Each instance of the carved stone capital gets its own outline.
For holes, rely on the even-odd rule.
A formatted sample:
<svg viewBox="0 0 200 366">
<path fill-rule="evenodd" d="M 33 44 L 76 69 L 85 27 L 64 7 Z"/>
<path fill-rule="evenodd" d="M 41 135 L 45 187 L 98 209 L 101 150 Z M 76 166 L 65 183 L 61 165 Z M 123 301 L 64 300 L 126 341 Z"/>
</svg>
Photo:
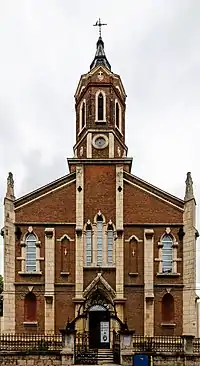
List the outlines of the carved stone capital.
<svg viewBox="0 0 200 366">
<path fill-rule="evenodd" d="M 43 231 L 45 232 L 45 236 L 49 239 L 51 239 L 52 238 L 54 233 L 54 229 L 52 228 L 47 228 Z"/>
</svg>

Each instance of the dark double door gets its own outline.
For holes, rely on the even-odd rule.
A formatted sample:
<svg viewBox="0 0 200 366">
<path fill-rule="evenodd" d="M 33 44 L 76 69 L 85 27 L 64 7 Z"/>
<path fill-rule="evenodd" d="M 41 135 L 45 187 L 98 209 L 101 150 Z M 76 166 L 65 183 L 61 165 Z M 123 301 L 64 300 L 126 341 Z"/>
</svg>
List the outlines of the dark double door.
<svg viewBox="0 0 200 366">
<path fill-rule="evenodd" d="M 110 315 L 108 311 L 92 311 L 90 312 L 89 313 L 89 338 L 90 348 L 110 348 Z"/>
</svg>

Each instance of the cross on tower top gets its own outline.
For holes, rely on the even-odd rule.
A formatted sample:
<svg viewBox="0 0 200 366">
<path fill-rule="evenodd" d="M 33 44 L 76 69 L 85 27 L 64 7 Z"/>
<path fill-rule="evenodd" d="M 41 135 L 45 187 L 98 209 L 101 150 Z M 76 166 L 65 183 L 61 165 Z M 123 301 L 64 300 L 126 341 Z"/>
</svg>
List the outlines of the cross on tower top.
<svg viewBox="0 0 200 366">
<path fill-rule="evenodd" d="M 97 19 L 97 22 L 92 26 L 98 26 L 99 28 L 99 37 L 101 37 L 101 27 L 106 25 L 108 24 L 102 23 L 101 24 L 101 20 L 100 17 L 98 21 Z"/>
</svg>

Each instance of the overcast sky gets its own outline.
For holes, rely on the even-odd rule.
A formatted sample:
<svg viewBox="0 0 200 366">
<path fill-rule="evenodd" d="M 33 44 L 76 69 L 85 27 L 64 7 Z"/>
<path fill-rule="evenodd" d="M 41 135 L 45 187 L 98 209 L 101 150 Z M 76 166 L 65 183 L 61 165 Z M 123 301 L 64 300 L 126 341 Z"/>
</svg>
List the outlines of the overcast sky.
<svg viewBox="0 0 200 366">
<path fill-rule="evenodd" d="M 1 228 L 3 224 L 3 198 L 5 193 L 8 170 L 13 172 L 15 181 L 15 192 L 17 197 L 68 173 L 66 158 L 73 156 L 73 145 L 75 141 L 75 126 L 74 93 L 81 74 L 86 73 L 94 56 L 98 31 L 92 26 L 100 16 L 107 25 L 102 31 L 106 54 L 114 72 L 120 74 L 127 94 L 126 141 L 129 148 L 128 155 L 133 157 L 132 173 L 183 199 L 187 170 L 192 172 L 197 203 L 200 203 L 200 165 L 198 157 L 200 126 L 199 122 L 200 114 L 200 0 L 83 0 L 0 0 L 0 193 L 1 208 L 0 217 Z M 0 245 L 2 251 L 3 243 L 1 238 Z M 0 270 L 2 273 L 2 259 Z"/>
</svg>

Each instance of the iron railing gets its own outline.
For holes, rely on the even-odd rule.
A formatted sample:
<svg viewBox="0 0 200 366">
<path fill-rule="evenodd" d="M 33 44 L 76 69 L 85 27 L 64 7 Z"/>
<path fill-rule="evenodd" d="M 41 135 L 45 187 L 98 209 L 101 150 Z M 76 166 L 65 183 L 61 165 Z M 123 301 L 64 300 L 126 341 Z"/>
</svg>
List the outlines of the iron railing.
<svg viewBox="0 0 200 366">
<path fill-rule="evenodd" d="M 75 364 L 90 365 L 94 365 L 98 363 L 98 349 L 96 348 L 91 348 L 90 345 L 90 339 L 89 332 L 84 332 L 82 333 L 77 333 L 75 337 L 74 344 L 74 358 Z"/>
<path fill-rule="evenodd" d="M 58 335 L 31 334 L 23 334 L 19 333 L 21 334 L 1 334 L 0 337 L 0 351 L 58 351 L 62 350 L 62 336 L 58 334 Z"/>
<path fill-rule="evenodd" d="M 132 348 L 134 352 L 162 352 L 166 353 L 177 352 L 183 352 L 184 348 L 183 341 L 182 337 L 164 336 L 147 337 L 143 336 L 133 336 L 132 341 Z"/>
<path fill-rule="evenodd" d="M 113 331 L 113 360 L 115 364 L 120 364 L 120 334 L 118 333 L 114 330 Z"/>
</svg>

